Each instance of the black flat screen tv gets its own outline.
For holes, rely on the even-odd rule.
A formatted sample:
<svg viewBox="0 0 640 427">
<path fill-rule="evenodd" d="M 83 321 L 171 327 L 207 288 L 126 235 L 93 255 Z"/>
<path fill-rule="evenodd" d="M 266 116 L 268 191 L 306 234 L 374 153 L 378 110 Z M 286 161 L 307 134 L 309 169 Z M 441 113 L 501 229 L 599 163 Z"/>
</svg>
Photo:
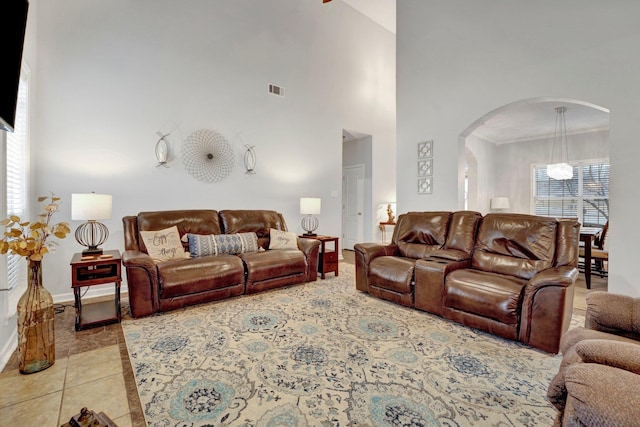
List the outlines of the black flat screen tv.
<svg viewBox="0 0 640 427">
<path fill-rule="evenodd" d="M 0 130 L 12 132 L 15 124 L 16 108 L 23 50 L 29 4 L 27 0 L 2 0 L 0 7 L 0 15 L 1 19 L 0 26 Z"/>
</svg>

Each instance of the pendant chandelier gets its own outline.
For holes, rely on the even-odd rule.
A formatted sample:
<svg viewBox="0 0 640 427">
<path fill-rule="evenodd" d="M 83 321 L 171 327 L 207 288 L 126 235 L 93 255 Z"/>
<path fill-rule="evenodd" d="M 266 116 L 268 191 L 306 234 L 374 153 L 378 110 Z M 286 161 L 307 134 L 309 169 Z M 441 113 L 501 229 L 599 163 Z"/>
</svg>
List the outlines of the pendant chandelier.
<svg viewBox="0 0 640 427">
<path fill-rule="evenodd" d="M 556 114 L 555 130 L 554 132 L 552 152 L 552 164 L 547 165 L 547 174 L 550 178 L 558 180 L 567 180 L 573 178 L 573 168 L 568 162 L 568 149 L 565 117 L 566 107 L 562 106 L 555 108 Z"/>
</svg>

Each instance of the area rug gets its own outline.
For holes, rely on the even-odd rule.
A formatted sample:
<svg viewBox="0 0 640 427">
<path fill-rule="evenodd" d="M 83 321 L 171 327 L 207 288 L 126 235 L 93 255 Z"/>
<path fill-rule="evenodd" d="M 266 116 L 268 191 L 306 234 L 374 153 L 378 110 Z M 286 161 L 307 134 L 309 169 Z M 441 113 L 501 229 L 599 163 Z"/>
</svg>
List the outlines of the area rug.
<svg viewBox="0 0 640 427">
<path fill-rule="evenodd" d="M 122 325 L 146 421 L 152 427 L 189 426 L 525 426 L 552 425 L 556 410 L 546 400 L 546 388 L 558 368 L 561 358 L 444 320 L 428 313 L 406 308 L 363 294 L 355 289 L 353 265 L 341 265 L 340 276 L 305 284 L 198 306 L 141 319 L 124 321 Z M 584 323 L 584 317 L 574 316 L 573 324 Z"/>
</svg>

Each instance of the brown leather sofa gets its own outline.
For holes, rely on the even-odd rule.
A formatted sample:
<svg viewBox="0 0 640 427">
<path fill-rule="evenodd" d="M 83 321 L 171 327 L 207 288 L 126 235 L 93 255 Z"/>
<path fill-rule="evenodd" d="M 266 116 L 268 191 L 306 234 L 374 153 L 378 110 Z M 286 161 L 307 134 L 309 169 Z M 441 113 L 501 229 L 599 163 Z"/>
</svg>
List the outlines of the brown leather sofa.
<svg viewBox="0 0 640 427">
<path fill-rule="evenodd" d="M 274 288 L 316 280 L 320 241 L 298 238 L 298 249 L 269 250 L 270 229 L 287 230 L 283 216 L 278 212 L 266 210 L 177 210 L 173 211 L 140 212 L 137 216 L 123 217 L 125 251 L 122 258 L 127 276 L 129 301 L 132 317 L 139 317 L 186 306 Z M 265 250 L 234 255 L 224 254 L 166 261 L 155 263 L 146 251 L 140 232 L 166 229 L 176 225 L 181 237 L 189 233 L 200 235 L 214 235 L 255 232 L 258 238 L 258 245 Z"/>
<path fill-rule="evenodd" d="M 461 211 L 457 212 L 414 212 L 402 215 L 398 219 L 391 245 L 355 244 L 357 289 L 406 306 L 414 307 L 505 338 L 519 341 L 551 353 L 557 353 L 561 336 L 568 329 L 572 312 L 574 285 L 578 272 L 577 267 L 579 232 L 579 223 L 573 219 L 558 219 L 519 214 L 488 214 L 482 218 L 477 212 Z"/>
</svg>

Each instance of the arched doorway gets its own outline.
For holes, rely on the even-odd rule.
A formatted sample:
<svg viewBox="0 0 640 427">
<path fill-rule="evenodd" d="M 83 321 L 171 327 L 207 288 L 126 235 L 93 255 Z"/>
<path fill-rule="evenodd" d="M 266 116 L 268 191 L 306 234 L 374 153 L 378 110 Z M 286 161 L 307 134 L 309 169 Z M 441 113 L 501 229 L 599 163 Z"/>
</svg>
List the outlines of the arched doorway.
<svg viewBox="0 0 640 427">
<path fill-rule="evenodd" d="M 541 97 L 521 100 L 499 107 L 483 115 L 462 132 L 461 137 L 465 142 L 465 158 L 470 157 L 476 160 L 475 170 L 469 176 L 470 201 L 469 208 L 485 213 L 490 211 L 489 201 L 493 196 L 509 196 L 512 212 L 529 213 L 536 213 L 537 206 L 534 197 L 534 181 L 533 176 L 536 166 L 550 164 L 555 124 L 555 107 L 565 106 L 569 147 L 569 157 L 572 162 L 605 160 L 608 165 L 609 149 L 609 109 L 586 101 L 561 98 Z M 582 210 L 578 210 L 577 215 L 582 217 Z"/>
</svg>

